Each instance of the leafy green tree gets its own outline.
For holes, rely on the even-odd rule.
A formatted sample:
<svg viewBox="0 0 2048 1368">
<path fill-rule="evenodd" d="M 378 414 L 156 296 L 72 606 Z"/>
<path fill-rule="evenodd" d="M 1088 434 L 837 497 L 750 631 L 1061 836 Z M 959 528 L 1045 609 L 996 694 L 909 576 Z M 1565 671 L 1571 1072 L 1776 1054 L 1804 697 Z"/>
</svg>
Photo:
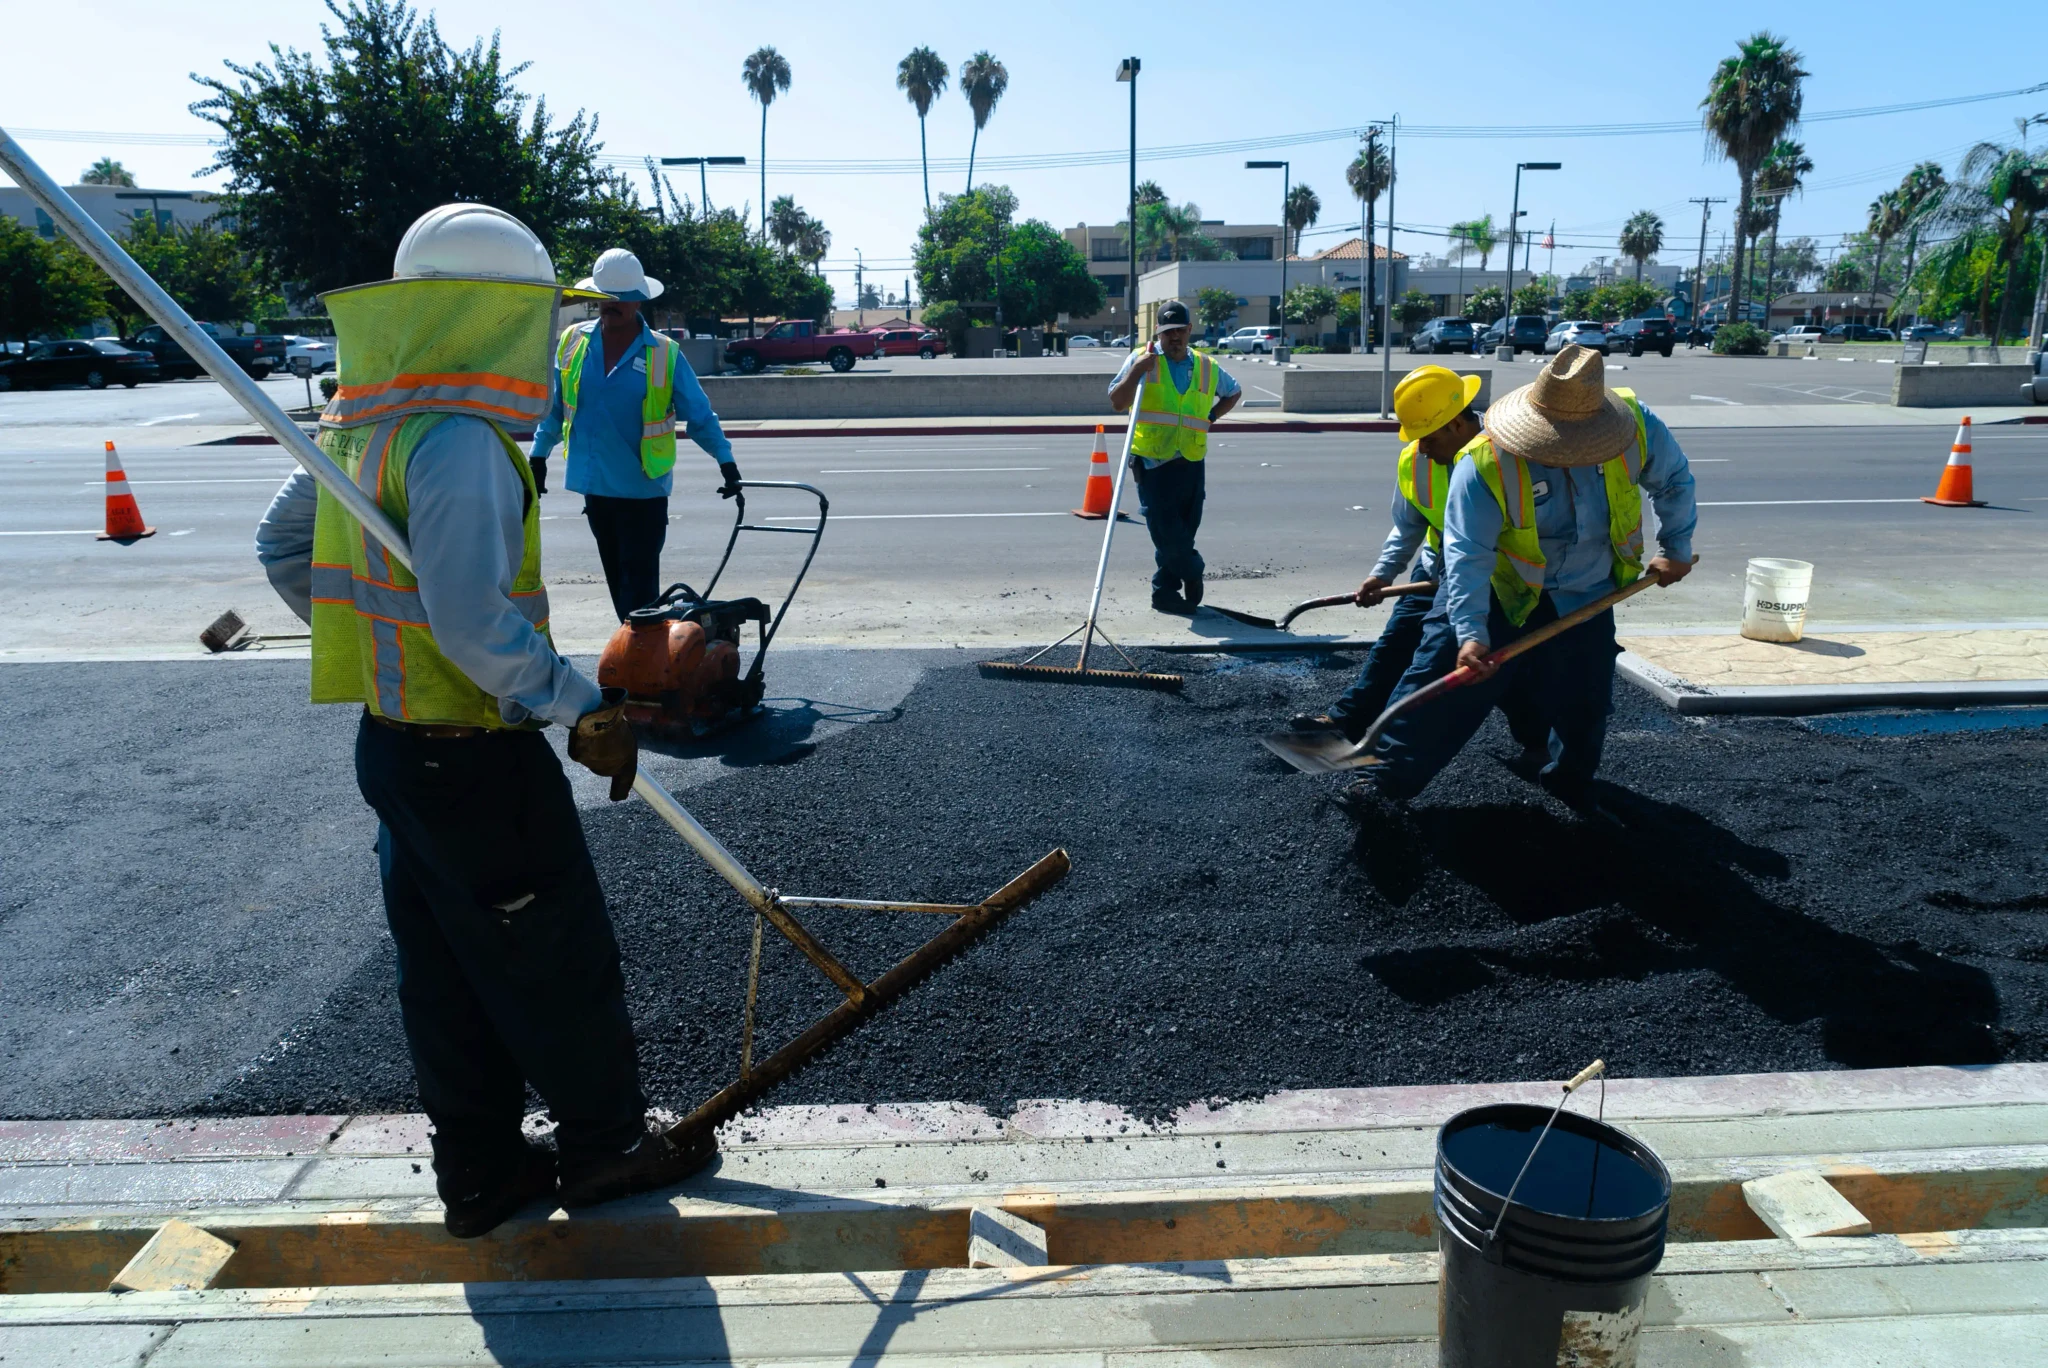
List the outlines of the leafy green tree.
<svg viewBox="0 0 2048 1368">
<path fill-rule="evenodd" d="M 857 292 L 856 305 L 858 309 L 871 309 L 878 310 L 884 307 L 882 291 L 873 285 L 865 285 Z"/>
<path fill-rule="evenodd" d="M 91 261 L 65 238 L 46 240 L 6 215 L 0 215 L 0 339 L 21 340 L 52 333 L 63 334 L 90 321 L 100 314 L 109 282 Z"/>
<path fill-rule="evenodd" d="M 768 199 L 765 185 L 767 116 L 769 107 L 781 93 L 786 93 L 790 87 L 792 76 L 789 62 L 772 46 L 762 46 L 743 60 L 742 83 L 761 107 L 760 159 L 760 189 L 763 218 L 762 229 L 763 241 L 768 237 Z"/>
<path fill-rule="evenodd" d="M 924 197 L 928 213 L 931 208 L 926 130 L 926 119 L 931 107 L 947 87 L 950 77 L 949 67 L 930 47 L 918 46 L 898 63 L 896 85 L 906 96 L 917 112 L 920 124 L 920 154 L 923 171 Z"/>
<path fill-rule="evenodd" d="M 102 156 L 81 174 L 79 181 L 81 185 L 96 185 L 134 188 L 137 183 L 132 173 L 128 171 L 122 163 L 109 157 Z"/>
<path fill-rule="evenodd" d="M 967 178 L 967 193 L 973 192 L 973 167 L 980 133 L 1007 89 L 1008 75 L 1006 67 L 985 50 L 975 53 L 962 67 L 959 74 L 960 89 L 971 110 L 974 127 Z"/>
<path fill-rule="evenodd" d="M 1222 327 L 1235 317 L 1237 312 L 1237 297 L 1233 291 L 1214 287 L 1203 287 L 1198 291 L 1196 301 L 1196 315 L 1205 328 L 1213 329 Z"/>
<path fill-rule="evenodd" d="M 1856 292 L 1865 288 L 1867 280 L 1862 263 L 1851 257 L 1844 257 L 1832 263 L 1826 270 L 1823 281 L 1823 289 L 1832 292 Z"/>
<path fill-rule="evenodd" d="M 1547 311 L 1554 296 L 1555 282 L 1548 278 L 1540 278 L 1517 288 L 1513 295 L 1516 315 L 1531 314 L 1541 314 Z"/>
<path fill-rule="evenodd" d="M 1287 292 L 1283 300 L 1283 317 L 1288 323 L 1311 324 L 1335 313 L 1337 306 L 1337 293 L 1330 287 L 1312 284 L 1293 285 Z"/>
<path fill-rule="evenodd" d="M 1718 355 L 1761 356 L 1766 354 L 1769 335 L 1764 329 L 1743 320 L 1724 324 L 1716 330 L 1711 350 Z"/>
<path fill-rule="evenodd" d="M 1287 227 L 1292 231 L 1294 239 L 1293 254 L 1299 256 L 1301 234 L 1318 220 L 1322 206 L 1316 192 L 1306 184 L 1296 184 L 1287 193 L 1284 207 Z"/>
<path fill-rule="evenodd" d="M 123 245 L 130 256 L 194 318 L 231 324 L 255 318 L 260 291 L 254 270 L 233 233 L 218 229 L 210 222 L 164 228 L 146 218 L 132 220 Z M 104 295 L 106 309 L 125 335 L 144 323 L 145 311 L 109 280 Z"/>
<path fill-rule="evenodd" d="M 1339 328 L 1358 328 L 1360 321 L 1360 302 L 1363 292 L 1359 289 L 1349 289 L 1339 292 L 1336 310 L 1334 315 Z"/>
<path fill-rule="evenodd" d="M 937 207 L 920 228 L 914 252 L 914 266 L 920 298 L 957 302 L 976 317 L 989 317 L 995 294 L 993 265 L 1016 209 L 1016 197 L 1006 186 L 986 185 L 974 191 L 957 195 L 940 194 Z"/>
<path fill-rule="evenodd" d="M 1100 312 L 1106 299 L 1100 281 L 1089 272 L 1087 260 L 1059 232 L 1043 221 L 1032 219 L 1018 225 L 1005 234 L 1001 254 L 999 298 L 1004 319 L 1053 326 L 1061 313 L 1085 316 Z"/>
<path fill-rule="evenodd" d="M 1650 209 L 1636 211 L 1624 224 L 1618 244 L 1622 253 L 1636 261 L 1636 281 L 1640 283 L 1647 259 L 1663 248 L 1665 223 Z"/>
<path fill-rule="evenodd" d="M 1634 281 L 1621 281 L 1595 289 L 1592 294 L 1588 316 L 1606 321 L 1611 321 L 1641 316 L 1661 303 L 1663 297 L 1660 291 L 1651 286 Z"/>
<path fill-rule="evenodd" d="M 821 262 L 829 252 L 831 243 L 831 234 L 821 221 L 805 213 L 795 239 L 793 256 L 810 267 L 814 275 L 822 275 Z"/>
<path fill-rule="evenodd" d="M 1466 298 L 1464 315 L 1481 324 L 1489 324 L 1500 319 L 1504 315 L 1503 292 L 1499 285 L 1488 285 L 1474 292 Z"/>
<path fill-rule="evenodd" d="M 1807 73 L 1800 65 L 1803 58 L 1782 39 L 1762 30 L 1737 44 L 1737 56 L 1722 59 L 1710 80 L 1707 96 L 1701 101 L 1705 126 L 1718 152 L 1736 166 L 1740 185 L 1736 221 L 1739 228 L 1751 222 L 1756 175 L 1766 156 L 1799 121 L 1803 99 L 1802 86 Z M 1744 237 L 1739 230 L 1734 241 L 1735 255 L 1728 318 L 1743 319 Z"/>
<path fill-rule="evenodd" d="M 1967 153 L 1959 166 L 1959 181 L 1950 188 L 1941 218 L 1960 233 L 1950 251 L 1967 242 L 1972 250 L 1986 240 L 1993 246 L 1992 258 L 2003 274 L 1996 313 L 1992 307 L 1994 272 L 1983 273 L 1976 311 L 1987 336 L 1995 342 L 2014 332 L 2014 309 L 2023 306 L 2022 270 L 2028 253 L 2028 243 L 2037 225 L 2048 222 L 2048 152 L 1981 141 Z"/>
<path fill-rule="evenodd" d="M 1411 288 L 1405 292 L 1394 305 L 1393 314 L 1411 333 L 1415 327 L 1433 317 L 1436 311 L 1429 297 L 1418 289 Z"/>
<path fill-rule="evenodd" d="M 1486 270 L 1491 253 L 1499 244 L 1499 235 L 1491 215 L 1487 214 L 1478 218 L 1449 225 L 1453 244 L 1449 254 L 1460 261 L 1475 255 L 1479 258 L 1481 271 Z"/>
<path fill-rule="evenodd" d="M 191 109 L 220 128 L 224 141 L 210 170 L 229 173 L 226 211 L 237 223 L 237 237 L 270 275 L 315 291 L 389 277 L 396 245 L 411 222 L 436 205 L 459 200 L 487 203 L 520 217 L 553 252 L 603 183 L 594 125 L 580 113 L 560 128 L 552 126 L 544 100 L 532 101 L 512 84 L 525 68 L 504 66 L 496 40 L 457 50 L 402 0 L 351 0 L 345 10 L 328 0 L 339 30 L 322 26 L 324 57 L 272 46 L 272 62 L 227 68 L 235 80 L 198 78 L 212 94 Z"/>
<path fill-rule="evenodd" d="M 1914 283 L 1920 233 L 1946 193 L 1947 181 L 1939 163 L 1924 161 L 1905 174 L 1895 192 L 1906 212 L 1907 264 L 1893 315 L 1897 317 L 1904 304 L 1905 296 Z"/>
</svg>

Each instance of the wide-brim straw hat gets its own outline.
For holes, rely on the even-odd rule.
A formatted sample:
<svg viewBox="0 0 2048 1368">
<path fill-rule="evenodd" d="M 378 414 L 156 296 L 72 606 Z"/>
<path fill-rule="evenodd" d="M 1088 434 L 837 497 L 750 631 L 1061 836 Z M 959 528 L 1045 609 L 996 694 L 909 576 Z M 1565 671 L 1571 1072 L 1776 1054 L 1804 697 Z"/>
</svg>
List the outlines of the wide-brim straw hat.
<svg viewBox="0 0 2048 1368">
<path fill-rule="evenodd" d="M 1566 346 L 1544 366 L 1535 381 L 1492 403 L 1485 416 L 1486 433 L 1498 446 L 1530 462 L 1557 467 L 1597 466 L 1621 454 L 1635 437 L 1635 420 L 1625 401 L 1607 391 L 1604 382 L 1604 358 L 1601 352 L 1575 344 Z"/>
</svg>

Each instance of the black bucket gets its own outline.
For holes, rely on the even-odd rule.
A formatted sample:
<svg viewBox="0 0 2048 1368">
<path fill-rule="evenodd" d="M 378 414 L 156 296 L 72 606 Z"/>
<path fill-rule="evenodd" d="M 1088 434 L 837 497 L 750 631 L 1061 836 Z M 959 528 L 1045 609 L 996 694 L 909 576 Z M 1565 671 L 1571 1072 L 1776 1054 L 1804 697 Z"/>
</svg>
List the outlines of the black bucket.
<svg viewBox="0 0 2048 1368">
<path fill-rule="evenodd" d="M 1440 1364 L 1445 1368 L 1538 1368 L 1599 1364 L 1606 1368 L 1633 1368 L 1648 1283 L 1663 1254 L 1671 1184 L 1667 1169 L 1645 1144 L 1611 1125 L 1562 1112 L 1537 1150 L 1502 1221 L 1505 1198 L 1550 1115 L 1549 1107 L 1502 1104 L 1468 1110 L 1450 1118 L 1438 1134 L 1434 1202 L 1442 1263 L 1439 1291 Z"/>
</svg>

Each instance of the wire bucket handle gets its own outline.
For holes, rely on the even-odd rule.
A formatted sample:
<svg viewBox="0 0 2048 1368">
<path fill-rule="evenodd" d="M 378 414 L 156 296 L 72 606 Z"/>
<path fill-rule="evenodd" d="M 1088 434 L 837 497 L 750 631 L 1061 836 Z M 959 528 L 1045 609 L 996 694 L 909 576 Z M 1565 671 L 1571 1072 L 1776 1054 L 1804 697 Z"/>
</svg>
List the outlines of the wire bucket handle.
<svg viewBox="0 0 2048 1368">
<path fill-rule="evenodd" d="M 1505 1254 L 1498 1243 L 1498 1236 L 1519 1187 L 1563 1106 L 1577 1089 L 1596 1078 L 1601 1082 L 1599 1117 L 1604 1120 L 1604 1095 L 1606 1066 L 1603 1060 L 1597 1059 L 1563 1085 L 1563 1092 L 1505 1196 L 1501 1209 L 1492 1228 L 1487 1233 L 1484 1255 L 1490 1262 L 1499 1263 Z M 1597 1183 L 1598 1151 L 1596 1147 L 1592 1180 Z"/>
</svg>

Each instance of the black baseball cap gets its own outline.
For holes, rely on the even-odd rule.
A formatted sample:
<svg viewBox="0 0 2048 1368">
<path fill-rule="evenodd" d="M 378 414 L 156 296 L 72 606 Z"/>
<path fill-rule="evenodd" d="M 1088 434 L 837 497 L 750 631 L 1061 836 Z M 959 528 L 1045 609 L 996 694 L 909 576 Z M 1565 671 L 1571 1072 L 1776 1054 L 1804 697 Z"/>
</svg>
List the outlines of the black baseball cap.
<svg viewBox="0 0 2048 1368">
<path fill-rule="evenodd" d="M 1162 331 L 1173 328 L 1189 328 L 1191 324 L 1189 311 L 1185 303 L 1178 300 L 1172 300 L 1160 306 L 1155 321 L 1155 331 Z"/>
</svg>

